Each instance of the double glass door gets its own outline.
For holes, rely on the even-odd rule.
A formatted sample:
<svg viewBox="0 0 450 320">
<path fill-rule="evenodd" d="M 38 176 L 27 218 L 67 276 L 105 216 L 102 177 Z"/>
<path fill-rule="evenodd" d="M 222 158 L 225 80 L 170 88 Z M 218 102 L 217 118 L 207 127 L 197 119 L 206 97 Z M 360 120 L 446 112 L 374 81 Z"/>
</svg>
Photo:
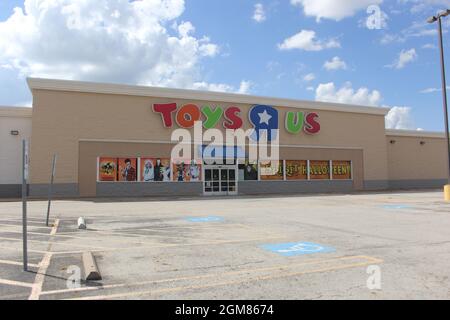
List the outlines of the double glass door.
<svg viewBox="0 0 450 320">
<path fill-rule="evenodd" d="M 236 166 L 206 166 L 204 174 L 204 195 L 237 195 L 237 183 Z"/>
</svg>

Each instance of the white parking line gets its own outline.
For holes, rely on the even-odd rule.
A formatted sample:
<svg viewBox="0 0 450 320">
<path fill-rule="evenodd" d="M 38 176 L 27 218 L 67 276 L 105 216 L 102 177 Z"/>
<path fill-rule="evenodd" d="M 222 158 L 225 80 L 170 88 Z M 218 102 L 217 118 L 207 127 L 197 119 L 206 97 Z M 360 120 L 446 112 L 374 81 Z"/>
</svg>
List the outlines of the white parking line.
<svg viewBox="0 0 450 320">
<path fill-rule="evenodd" d="M 47 252 L 44 256 L 42 260 L 39 264 L 40 266 L 37 272 L 29 299 L 30 300 L 38 300 L 40 296 L 40 294 L 42 290 L 43 282 L 44 282 L 47 270 L 50 264 L 51 256 L 52 258 L 52 254 L 51 252 Z M 55 234 L 57 230 L 59 223 L 59 219 L 56 219 L 54 224 L 52 228 L 51 234 Z M 47 251 L 51 250 L 52 243 L 50 243 Z"/>
<path fill-rule="evenodd" d="M 8 260 L 0 260 L 0 264 L 13 265 L 21 266 L 24 264 L 21 262 L 14 261 Z M 40 266 L 36 264 L 34 264 L 28 263 L 28 265 L 32 267 L 36 267 L 36 268 Z"/>
<path fill-rule="evenodd" d="M 33 284 L 24 282 L 9 280 L 0 278 L 0 284 L 3 284 L 13 286 L 27 287 L 30 288 L 33 286 L 31 285 Z"/>
</svg>

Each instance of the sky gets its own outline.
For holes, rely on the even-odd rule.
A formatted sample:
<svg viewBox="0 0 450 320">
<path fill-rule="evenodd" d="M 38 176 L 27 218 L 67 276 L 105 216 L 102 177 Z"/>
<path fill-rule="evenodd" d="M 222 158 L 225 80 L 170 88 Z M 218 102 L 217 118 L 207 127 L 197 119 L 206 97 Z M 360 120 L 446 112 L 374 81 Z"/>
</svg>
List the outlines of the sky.
<svg viewBox="0 0 450 320">
<path fill-rule="evenodd" d="M 392 108 L 386 119 L 386 127 L 396 129 L 444 131 L 438 41 L 436 24 L 427 24 L 427 18 L 450 6 L 450 0 L 191 0 L 0 0 L 0 105 L 31 106 L 32 98 L 26 83 L 26 77 L 35 77 L 157 86 L 230 92 L 275 97 L 334 102 Z M 446 58 L 450 65 L 450 16 L 443 21 Z"/>
</svg>

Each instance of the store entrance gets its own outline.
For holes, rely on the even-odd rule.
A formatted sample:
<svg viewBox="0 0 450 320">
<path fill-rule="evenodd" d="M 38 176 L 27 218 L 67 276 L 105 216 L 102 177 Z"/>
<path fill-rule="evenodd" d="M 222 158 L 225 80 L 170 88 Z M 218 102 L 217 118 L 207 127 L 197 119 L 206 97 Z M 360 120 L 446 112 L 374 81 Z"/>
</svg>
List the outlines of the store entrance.
<svg viewBox="0 0 450 320">
<path fill-rule="evenodd" d="M 237 173 L 236 175 L 237 170 L 235 165 L 227 166 L 216 166 L 205 166 L 204 173 L 204 195 L 238 195 Z"/>
</svg>

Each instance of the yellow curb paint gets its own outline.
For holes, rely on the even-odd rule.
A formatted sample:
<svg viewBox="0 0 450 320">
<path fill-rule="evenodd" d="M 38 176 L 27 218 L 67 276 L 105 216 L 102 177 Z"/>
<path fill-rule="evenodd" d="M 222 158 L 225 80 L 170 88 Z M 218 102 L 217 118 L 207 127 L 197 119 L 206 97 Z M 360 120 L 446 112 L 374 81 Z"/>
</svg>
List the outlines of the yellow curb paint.
<svg viewBox="0 0 450 320">
<path fill-rule="evenodd" d="M 444 187 L 444 195 L 445 201 L 450 201 L 450 184 L 445 186 Z"/>
</svg>

